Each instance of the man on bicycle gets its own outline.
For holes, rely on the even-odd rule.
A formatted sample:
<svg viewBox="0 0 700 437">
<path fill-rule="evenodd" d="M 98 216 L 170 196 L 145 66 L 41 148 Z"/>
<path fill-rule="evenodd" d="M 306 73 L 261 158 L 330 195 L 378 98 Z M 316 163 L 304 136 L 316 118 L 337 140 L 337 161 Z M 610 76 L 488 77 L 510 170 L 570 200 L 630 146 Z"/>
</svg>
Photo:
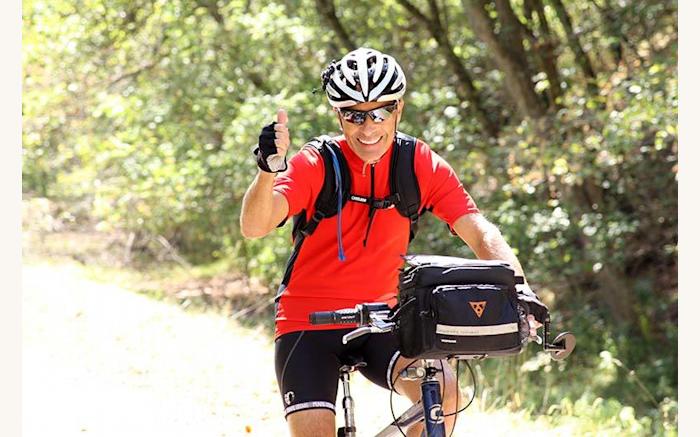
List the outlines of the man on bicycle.
<svg viewBox="0 0 700 437">
<path fill-rule="evenodd" d="M 348 201 L 336 215 L 321 221 L 290 261 L 293 267 L 283 282 L 276 311 L 275 354 L 276 372 L 286 418 L 292 436 L 335 436 L 335 410 L 340 358 L 349 355 L 360 355 L 367 364 L 359 370 L 375 384 L 395 390 L 415 402 L 420 398 L 420 381 L 397 380 L 398 372 L 412 361 L 400 356 L 397 340 L 390 334 L 379 334 L 360 337 L 343 346 L 340 338 L 349 331 L 346 325 L 311 325 L 308 320 L 311 312 L 337 310 L 365 302 L 384 302 L 393 306 L 396 302 L 398 274 L 409 244 L 409 220 L 397 212 L 396 208 L 372 209 L 366 202 Z M 342 134 L 334 138 L 350 170 L 351 192 L 367 199 L 382 199 L 390 194 L 391 154 L 403 108 L 406 79 L 400 66 L 393 57 L 372 49 L 360 48 L 331 63 L 322 74 L 322 87 L 337 117 Z M 263 128 L 256 154 L 260 170 L 244 196 L 240 221 L 242 233 L 247 238 L 262 237 L 293 216 L 303 213 L 308 221 L 313 215 L 314 205 L 324 181 L 324 161 L 316 147 L 305 147 L 276 169 L 271 166 L 270 156 L 285 157 L 290 144 L 286 111 L 278 110 L 277 122 Z M 417 140 L 413 166 L 420 191 L 421 210 L 429 210 L 443 221 L 482 259 L 498 259 L 508 261 L 520 276 L 523 268 L 497 228 L 485 219 L 451 167 L 424 142 Z M 455 375 L 449 365 L 442 363 L 445 370 L 443 409 L 446 415 L 457 410 L 459 396 L 455 389 Z M 538 320 L 542 322 L 546 306 L 530 305 Z M 530 314 L 532 333 L 539 325 Z M 451 428 L 455 416 L 447 416 L 447 429 Z M 410 430 L 410 435 L 419 435 L 417 426 Z"/>
</svg>

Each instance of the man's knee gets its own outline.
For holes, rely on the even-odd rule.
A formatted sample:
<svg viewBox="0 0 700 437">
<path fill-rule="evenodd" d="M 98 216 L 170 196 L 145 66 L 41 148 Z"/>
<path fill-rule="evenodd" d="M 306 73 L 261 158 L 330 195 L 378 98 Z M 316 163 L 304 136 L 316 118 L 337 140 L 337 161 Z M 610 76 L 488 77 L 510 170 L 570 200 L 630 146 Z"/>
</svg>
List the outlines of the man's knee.
<svg viewBox="0 0 700 437">
<path fill-rule="evenodd" d="M 459 398 L 459 405 L 463 405 L 464 400 L 457 385 L 457 378 L 455 372 L 445 359 L 437 363 L 437 367 L 442 370 L 442 376 L 437 376 L 441 384 L 443 396 L 443 406 L 447 406 L 450 410 L 454 410 L 455 400 Z M 421 380 L 405 381 L 401 380 L 398 376 L 401 371 L 414 360 L 408 359 L 404 357 L 399 357 L 393 370 L 392 380 L 397 381 L 395 385 L 399 393 L 404 395 L 415 401 L 421 398 Z M 418 362 L 412 365 L 418 365 Z"/>
<path fill-rule="evenodd" d="M 420 362 L 400 356 L 395 363 L 392 371 L 391 382 L 398 393 L 409 398 L 414 402 L 421 398 L 420 380 L 402 380 L 399 375 L 407 366 L 418 366 Z"/>
<path fill-rule="evenodd" d="M 443 362 L 444 366 L 444 394 L 443 405 L 447 414 L 452 413 L 457 409 L 464 405 L 464 398 L 458 386 L 457 377 L 451 366 L 448 366 L 446 362 Z"/>
<path fill-rule="evenodd" d="M 287 420 L 291 437 L 335 437 L 336 433 L 335 426 L 335 414 L 328 409 L 323 409 L 317 408 L 298 411 L 291 413 L 287 416 Z"/>
</svg>

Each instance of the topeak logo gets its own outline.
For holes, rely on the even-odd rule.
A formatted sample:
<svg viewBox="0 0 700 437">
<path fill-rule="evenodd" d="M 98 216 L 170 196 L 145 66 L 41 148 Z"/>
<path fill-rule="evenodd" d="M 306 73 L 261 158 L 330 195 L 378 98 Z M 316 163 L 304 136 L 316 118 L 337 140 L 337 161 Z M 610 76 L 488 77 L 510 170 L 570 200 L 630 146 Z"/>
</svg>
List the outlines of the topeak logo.
<svg viewBox="0 0 700 437">
<path fill-rule="evenodd" d="M 287 406 L 288 405 L 289 406 L 293 401 L 295 397 L 295 395 L 293 391 L 290 391 L 284 394 L 284 400 Z"/>
<path fill-rule="evenodd" d="M 486 301 L 470 301 L 469 303 L 473 310 L 476 314 L 479 319 L 482 315 L 485 309 L 486 303 Z"/>
</svg>

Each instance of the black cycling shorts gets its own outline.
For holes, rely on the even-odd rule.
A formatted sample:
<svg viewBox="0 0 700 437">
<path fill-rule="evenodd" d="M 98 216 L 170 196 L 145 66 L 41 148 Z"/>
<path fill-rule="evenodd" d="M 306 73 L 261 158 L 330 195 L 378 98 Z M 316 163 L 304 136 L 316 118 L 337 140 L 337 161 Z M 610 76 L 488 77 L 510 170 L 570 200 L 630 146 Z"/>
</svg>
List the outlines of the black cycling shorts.
<svg viewBox="0 0 700 437">
<path fill-rule="evenodd" d="M 337 394 L 341 361 L 350 356 L 361 358 L 368 365 L 358 368 L 360 372 L 372 382 L 387 389 L 391 386 L 389 379 L 396 361 L 399 356 L 399 345 L 395 337 L 390 333 L 366 335 L 352 340 L 346 346 L 342 342 L 342 336 L 353 329 L 335 329 L 331 330 L 302 331 L 285 334 L 275 340 L 275 363 L 277 379 L 286 417 L 293 412 L 309 409 L 324 408 L 335 412 L 335 403 Z"/>
</svg>

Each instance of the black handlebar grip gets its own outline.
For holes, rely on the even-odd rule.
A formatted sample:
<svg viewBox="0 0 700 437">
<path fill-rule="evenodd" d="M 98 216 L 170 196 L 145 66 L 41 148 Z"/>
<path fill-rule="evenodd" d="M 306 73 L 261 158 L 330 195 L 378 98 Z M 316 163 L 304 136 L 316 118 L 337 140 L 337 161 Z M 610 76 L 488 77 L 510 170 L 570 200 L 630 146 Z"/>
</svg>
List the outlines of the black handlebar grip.
<svg viewBox="0 0 700 437">
<path fill-rule="evenodd" d="M 311 324 L 315 325 L 330 324 L 334 323 L 334 311 L 324 311 L 322 312 L 314 312 L 309 315 L 309 320 Z"/>
<path fill-rule="evenodd" d="M 314 325 L 333 324 L 354 324 L 358 323 L 358 318 L 359 316 L 357 311 L 353 309 L 354 310 L 325 311 L 309 313 L 309 322 Z"/>
</svg>

